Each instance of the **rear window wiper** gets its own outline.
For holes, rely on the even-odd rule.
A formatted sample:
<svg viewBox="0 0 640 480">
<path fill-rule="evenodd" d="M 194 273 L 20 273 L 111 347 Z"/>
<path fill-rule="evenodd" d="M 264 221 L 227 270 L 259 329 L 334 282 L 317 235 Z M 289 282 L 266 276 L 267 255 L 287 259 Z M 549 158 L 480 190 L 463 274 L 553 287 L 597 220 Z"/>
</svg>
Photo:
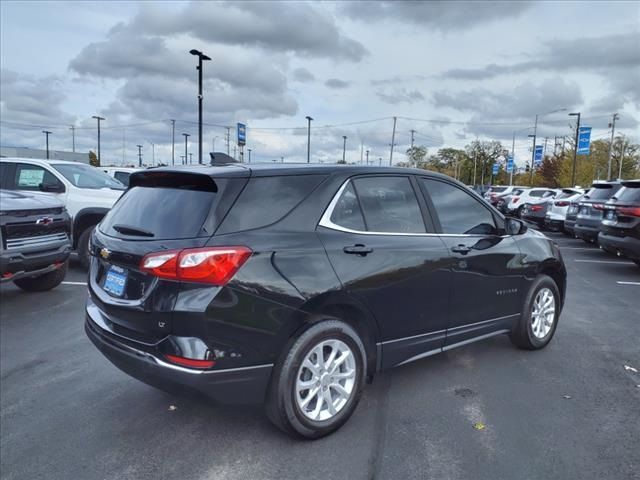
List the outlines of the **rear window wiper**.
<svg viewBox="0 0 640 480">
<path fill-rule="evenodd" d="M 153 232 L 136 227 L 126 225 L 122 225 L 118 224 L 119 225 L 113 225 L 113 229 L 122 234 L 127 235 L 134 236 L 153 237 L 155 236 Z"/>
</svg>

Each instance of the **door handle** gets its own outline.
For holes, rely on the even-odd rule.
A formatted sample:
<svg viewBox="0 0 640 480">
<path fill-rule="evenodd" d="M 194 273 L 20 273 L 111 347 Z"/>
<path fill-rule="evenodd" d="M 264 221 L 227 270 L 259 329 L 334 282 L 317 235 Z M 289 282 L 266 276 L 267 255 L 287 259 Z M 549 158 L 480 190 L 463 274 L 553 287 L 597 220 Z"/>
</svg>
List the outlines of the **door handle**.
<svg viewBox="0 0 640 480">
<path fill-rule="evenodd" d="M 344 253 L 350 254 L 354 254 L 362 256 L 365 256 L 370 253 L 373 252 L 373 248 L 365 246 L 366 245 L 360 244 L 355 244 L 357 245 L 349 246 L 345 246 L 343 249 Z"/>
<path fill-rule="evenodd" d="M 457 253 L 461 253 L 459 254 L 465 255 L 470 252 L 472 248 L 461 244 L 451 248 L 451 251 Z"/>
</svg>

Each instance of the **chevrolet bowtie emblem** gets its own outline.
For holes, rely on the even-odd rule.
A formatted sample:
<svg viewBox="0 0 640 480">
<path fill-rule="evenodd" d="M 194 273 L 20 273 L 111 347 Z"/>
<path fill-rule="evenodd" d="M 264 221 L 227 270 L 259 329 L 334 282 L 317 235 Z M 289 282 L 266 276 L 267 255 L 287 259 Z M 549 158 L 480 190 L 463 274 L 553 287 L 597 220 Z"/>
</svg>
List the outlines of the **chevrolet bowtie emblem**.
<svg viewBox="0 0 640 480">
<path fill-rule="evenodd" d="M 100 251 L 100 256 L 104 259 L 106 259 L 110 256 L 111 252 L 106 248 L 102 248 Z"/>
</svg>

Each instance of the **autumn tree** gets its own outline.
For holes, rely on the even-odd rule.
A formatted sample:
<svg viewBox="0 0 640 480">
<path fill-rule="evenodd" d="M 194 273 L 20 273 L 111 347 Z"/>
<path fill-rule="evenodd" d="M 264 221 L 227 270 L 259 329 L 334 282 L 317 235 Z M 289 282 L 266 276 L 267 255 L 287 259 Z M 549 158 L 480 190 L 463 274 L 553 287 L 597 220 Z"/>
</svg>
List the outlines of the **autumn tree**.
<svg viewBox="0 0 640 480">
<path fill-rule="evenodd" d="M 98 167 L 100 166 L 100 163 L 98 159 L 96 154 L 92 151 L 89 151 L 89 163 L 91 166 Z"/>
</svg>

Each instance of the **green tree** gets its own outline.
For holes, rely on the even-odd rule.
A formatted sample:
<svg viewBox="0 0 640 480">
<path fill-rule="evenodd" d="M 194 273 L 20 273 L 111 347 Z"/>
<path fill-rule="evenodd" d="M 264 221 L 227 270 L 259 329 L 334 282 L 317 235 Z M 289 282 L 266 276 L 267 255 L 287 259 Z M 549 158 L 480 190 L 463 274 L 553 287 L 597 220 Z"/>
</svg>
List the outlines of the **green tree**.
<svg viewBox="0 0 640 480">
<path fill-rule="evenodd" d="M 414 166 L 418 168 L 424 168 L 425 159 L 427 154 L 427 148 L 424 146 L 414 146 L 407 149 L 406 154 L 409 160 L 410 166 Z"/>
<path fill-rule="evenodd" d="M 96 154 L 92 151 L 89 151 L 89 163 L 91 166 L 98 167 L 100 166 L 100 163 L 98 159 Z"/>
<path fill-rule="evenodd" d="M 499 141 L 487 141 L 475 140 L 465 147 L 466 152 L 471 161 L 475 174 L 476 183 L 485 183 L 490 180 L 493 163 L 503 156 L 505 151 L 502 145 Z M 469 180 L 469 184 L 473 182 L 473 174 Z"/>
</svg>

